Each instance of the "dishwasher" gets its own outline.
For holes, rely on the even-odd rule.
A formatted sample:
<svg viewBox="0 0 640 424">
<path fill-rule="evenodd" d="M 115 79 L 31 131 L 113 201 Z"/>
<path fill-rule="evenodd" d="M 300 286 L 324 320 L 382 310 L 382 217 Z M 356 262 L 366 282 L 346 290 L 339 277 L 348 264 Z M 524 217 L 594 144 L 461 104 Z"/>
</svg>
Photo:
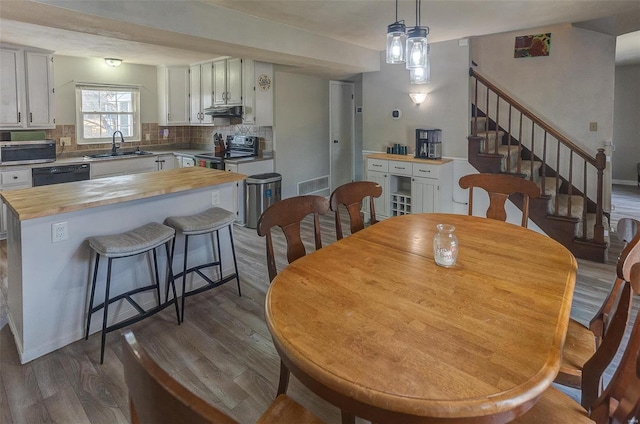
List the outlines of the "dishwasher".
<svg viewBox="0 0 640 424">
<path fill-rule="evenodd" d="M 70 165 L 66 165 L 47 167 L 37 167 L 32 169 L 32 183 L 33 187 L 55 184 L 86 180 L 90 179 L 90 164 L 72 164 Z"/>
</svg>

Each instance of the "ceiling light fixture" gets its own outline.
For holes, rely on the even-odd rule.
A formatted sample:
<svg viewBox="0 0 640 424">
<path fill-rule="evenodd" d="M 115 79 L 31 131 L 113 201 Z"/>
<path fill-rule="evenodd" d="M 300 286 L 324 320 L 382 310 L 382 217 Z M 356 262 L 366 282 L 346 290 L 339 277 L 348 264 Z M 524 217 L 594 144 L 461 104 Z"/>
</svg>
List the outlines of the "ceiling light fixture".
<svg viewBox="0 0 640 424">
<path fill-rule="evenodd" d="M 429 31 L 429 27 L 420 27 L 421 0 L 416 0 L 416 26 L 407 31 L 406 48 L 406 68 L 410 70 L 418 68 L 426 68 L 427 64 L 427 38 Z"/>
<path fill-rule="evenodd" d="M 122 61 L 122 59 L 112 58 L 106 58 L 104 59 L 106 64 L 111 67 L 117 67 L 121 65 Z"/>
<path fill-rule="evenodd" d="M 395 22 L 388 26 L 386 44 L 386 63 L 391 64 L 405 63 L 405 49 L 404 51 L 406 40 L 406 28 L 404 20 L 398 21 L 398 0 L 396 0 L 395 4 L 396 18 Z"/>
<path fill-rule="evenodd" d="M 416 105 L 417 106 L 421 104 L 426 99 L 427 95 L 426 93 L 409 93 L 409 96 L 411 99 Z"/>
</svg>

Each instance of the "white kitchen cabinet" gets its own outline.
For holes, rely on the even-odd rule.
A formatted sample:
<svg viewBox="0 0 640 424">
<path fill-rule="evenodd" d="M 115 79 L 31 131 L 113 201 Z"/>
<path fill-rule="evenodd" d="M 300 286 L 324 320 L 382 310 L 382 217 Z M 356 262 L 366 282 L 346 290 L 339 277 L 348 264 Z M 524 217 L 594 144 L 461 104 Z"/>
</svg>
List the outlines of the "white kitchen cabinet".
<svg viewBox="0 0 640 424">
<path fill-rule="evenodd" d="M 189 66 L 159 66 L 157 69 L 157 77 L 159 112 L 159 125 L 189 125 Z"/>
<path fill-rule="evenodd" d="M 214 97 L 213 102 L 215 106 L 234 105 L 242 105 L 242 59 L 238 58 L 229 58 L 220 60 L 213 62 Z"/>
<path fill-rule="evenodd" d="M 243 122 L 256 124 L 258 126 L 273 126 L 273 65 L 269 63 L 258 62 L 251 60 L 243 59 Z"/>
<path fill-rule="evenodd" d="M 274 163 L 273 159 L 266 159 L 262 160 L 249 160 L 225 161 L 225 170 L 228 172 L 233 172 L 242 174 L 249 176 L 258 174 L 274 172 Z M 240 225 L 244 225 L 246 221 L 246 197 L 245 182 L 241 181 L 237 183 L 237 216 L 236 223 Z"/>
<path fill-rule="evenodd" d="M 204 110 L 212 106 L 213 102 L 213 62 L 207 62 L 207 63 L 192 65 L 189 72 L 190 80 L 190 124 L 194 125 L 213 124 L 213 118 L 209 115 L 205 115 Z"/>
<path fill-rule="evenodd" d="M 377 154 L 367 157 L 367 180 L 380 184 L 383 188 L 383 195 L 375 200 L 376 216 L 381 218 L 414 213 L 432 213 L 437 212 L 448 213 L 452 211 L 453 199 L 453 162 L 449 160 L 442 160 L 425 162 L 424 160 L 409 158 L 405 160 L 396 159 L 397 156 L 381 154 Z"/>
<path fill-rule="evenodd" d="M 137 158 L 131 158 L 107 160 L 91 161 L 90 168 L 91 179 L 133 174 L 147 172 L 153 172 L 157 170 L 158 166 L 156 161 L 159 156 L 150 155 Z"/>
<path fill-rule="evenodd" d="M 34 49 L 9 46 L 0 47 L 0 90 L 2 97 L 0 104 L 0 127 L 6 129 L 15 129 L 34 128 L 38 129 L 55 128 L 54 107 L 53 66 L 52 67 L 53 56 L 52 52 Z"/>
<path fill-rule="evenodd" d="M 21 167 L 13 169 L 0 171 L 0 191 L 7 191 L 32 187 L 32 178 L 30 169 Z M 7 216 L 5 203 L 2 201 L 0 204 L 0 239 L 5 239 L 7 230 L 6 217 Z"/>
<path fill-rule="evenodd" d="M 177 167 L 177 160 L 175 155 L 171 154 L 164 154 L 156 156 L 156 170 L 159 171 L 164 170 L 173 169 Z"/>
</svg>

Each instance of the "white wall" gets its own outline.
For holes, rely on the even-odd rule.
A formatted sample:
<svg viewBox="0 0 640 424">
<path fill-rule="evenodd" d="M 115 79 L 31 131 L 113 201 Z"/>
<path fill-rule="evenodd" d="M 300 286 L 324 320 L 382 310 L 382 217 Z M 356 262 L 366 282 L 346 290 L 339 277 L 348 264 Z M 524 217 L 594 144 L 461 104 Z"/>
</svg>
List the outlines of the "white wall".
<svg viewBox="0 0 640 424">
<path fill-rule="evenodd" d="M 363 149 L 373 151 L 386 151 L 386 147 L 395 143 L 406 144 L 409 148 L 409 152 L 413 153 L 415 146 L 415 129 L 420 128 L 433 129 L 438 128 L 443 130 L 443 156 L 456 157 L 467 157 L 467 137 L 469 133 L 469 105 L 468 92 L 469 46 L 458 46 L 458 40 L 438 43 L 432 43 L 430 52 L 431 68 L 431 83 L 423 85 L 411 85 L 409 81 L 409 72 L 404 65 L 392 65 L 386 64 L 383 51 L 381 55 L 381 70 L 377 72 L 365 73 L 363 77 Z M 407 94 L 411 92 L 428 92 L 427 100 L 419 106 L 414 105 Z M 402 111 L 402 117 L 397 120 L 392 119 L 391 112 L 395 107 Z"/>
<path fill-rule="evenodd" d="M 158 123 L 157 71 L 155 66 L 138 65 L 123 63 L 118 67 L 110 67 L 106 65 L 103 59 L 95 58 L 83 58 L 55 55 L 54 61 L 55 113 L 56 125 L 76 125 L 75 82 L 94 83 L 129 84 L 140 86 L 140 99 L 141 119 L 142 123 Z"/>
<path fill-rule="evenodd" d="M 474 38 L 471 43 L 472 58 L 478 65 L 477 70 L 526 106 L 532 108 L 535 114 L 547 121 L 592 155 L 608 140 L 613 140 L 613 116 L 615 36 L 572 27 L 568 24 L 552 26 L 491 35 Z M 513 58 L 515 36 L 551 33 L 550 55 L 530 58 Z M 598 130 L 594 132 L 589 131 L 589 122 L 597 122 Z"/>
<path fill-rule="evenodd" d="M 329 81 L 318 77 L 289 73 L 276 66 L 275 71 L 274 137 L 275 163 L 276 172 L 282 174 L 282 199 L 297 195 L 297 183 L 302 181 L 329 174 Z"/>
<path fill-rule="evenodd" d="M 614 124 L 613 133 L 613 140 L 615 148 L 612 155 L 612 176 L 614 180 L 628 182 L 637 183 L 637 163 L 640 163 L 640 65 L 616 66 L 615 80 Z"/>
</svg>

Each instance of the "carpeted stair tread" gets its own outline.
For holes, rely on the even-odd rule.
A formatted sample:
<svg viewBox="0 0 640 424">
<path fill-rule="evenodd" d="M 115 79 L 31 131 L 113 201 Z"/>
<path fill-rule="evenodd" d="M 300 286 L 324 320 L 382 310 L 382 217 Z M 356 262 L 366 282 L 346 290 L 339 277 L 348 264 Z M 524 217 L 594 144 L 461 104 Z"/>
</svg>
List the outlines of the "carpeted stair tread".
<svg viewBox="0 0 640 424">
<path fill-rule="evenodd" d="M 477 117 L 477 132 L 486 131 L 487 125 L 487 117 Z M 471 126 L 472 130 L 476 122 L 476 118 L 472 118 L 471 121 Z"/>
<path fill-rule="evenodd" d="M 542 180 L 546 181 L 545 182 L 544 193 L 541 194 L 545 195 L 555 197 L 557 185 L 561 185 L 563 181 L 558 180 L 554 177 L 541 177 L 540 181 L 536 184 L 542 189 Z"/>
<path fill-rule="evenodd" d="M 483 153 L 494 154 L 496 147 L 496 130 L 490 130 L 488 131 L 478 131 L 477 135 L 483 138 L 484 140 L 482 144 L 481 151 Z M 505 134 L 504 131 L 498 131 L 497 135 L 498 137 L 498 144 L 502 144 L 502 139 Z"/>
<path fill-rule="evenodd" d="M 586 240 L 592 240 L 594 237 L 594 229 L 596 222 L 596 213 L 587 213 L 586 222 L 587 220 L 586 235 Z M 606 215 L 603 215 L 602 221 L 605 231 L 605 242 L 608 243 L 609 239 L 608 235 L 609 221 Z M 581 239 L 583 238 L 582 229 L 582 219 L 576 226 L 575 237 Z"/>
<path fill-rule="evenodd" d="M 571 212 L 569 215 L 568 212 L 569 194 L 557 194 L 558 204 L 558 213 L 555 212 L 555 196 L 550 199 L 548 205 L 548 214 L 553 215 L 564 217 L 568 217 L 582 219 L 584 201 L 583 197 L 579 195 L 571 195 Z"/>
<path fill-rule="evenodd" d="M 508 173 L 517 173 L 521 174 L 527 177 L 527 179 L 531 179 L 532 172 L 531 171 L 531 161 L 527 160 L 522 160 L 520 165 L 520 169 L 518 173 L 518 170 L 517 161 L 511 161 L 511 169 Z M 541 181 L 540 170 L 542 163 L 538 161 L 533 161 L 533 181 L 537 183 Z M 507 172 L 506 169 L 506 161 L 503 160 L 504 164 L 504 168 L 503 172 Z"/>
</svg>

